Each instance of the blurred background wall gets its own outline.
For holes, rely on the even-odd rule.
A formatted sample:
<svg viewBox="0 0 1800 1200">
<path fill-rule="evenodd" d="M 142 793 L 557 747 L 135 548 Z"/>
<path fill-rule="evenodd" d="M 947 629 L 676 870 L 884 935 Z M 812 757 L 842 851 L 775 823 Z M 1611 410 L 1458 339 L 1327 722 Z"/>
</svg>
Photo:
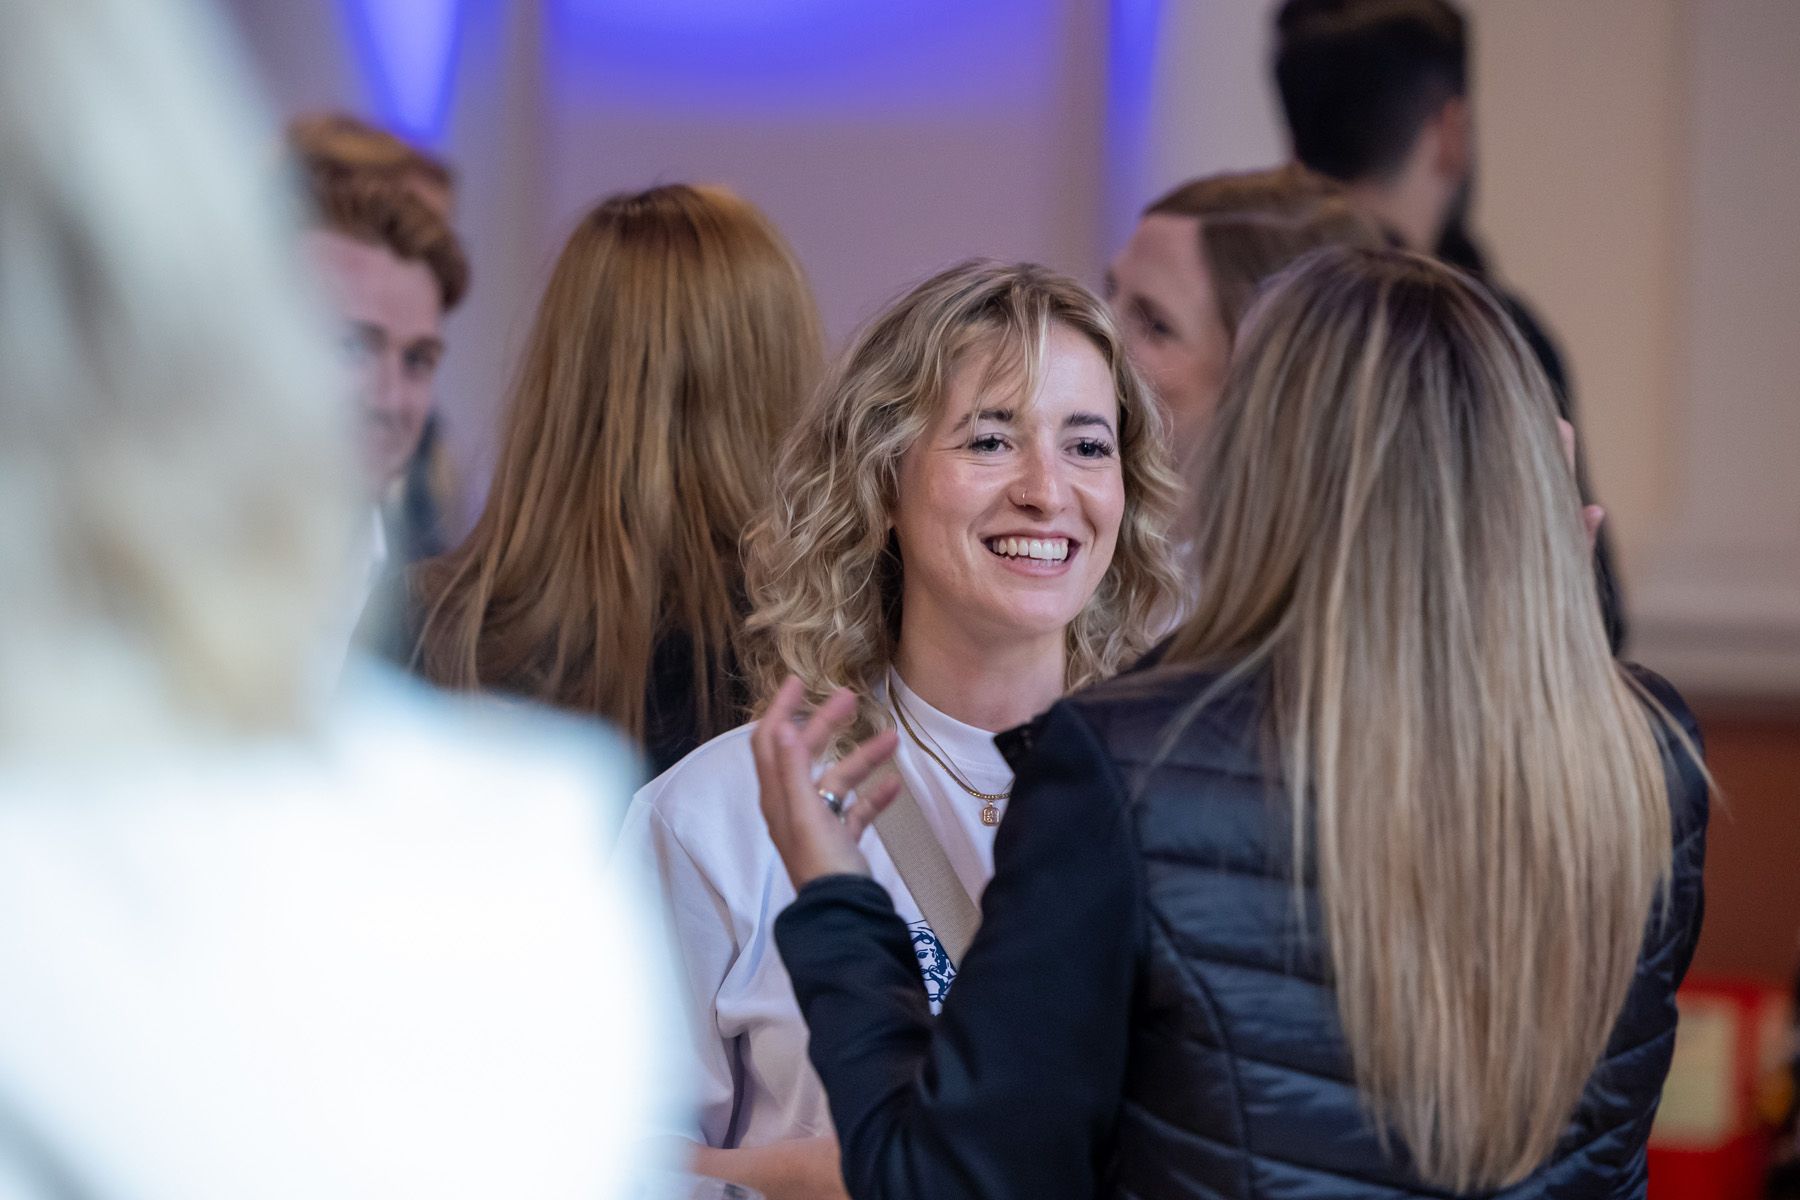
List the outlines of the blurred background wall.
<svg viewBox="0 0 1800 1200">
<path fill-rule="evenodd" d="M 580 214 L 605 194 L 673 181 L 725 182 L 764 209 L 790 239 L 807 268 L 834 344 L 896 291 L 941 266 L 973 254 L 1040 259 L 1097 279 L 1105 248 L 1100 238 L 1108 13 L 1090 0 L 916 0 L 897 6 L 819 0 L 228 0 L 280 113 L 339 106 L 389 122 L 447 156 L 462 174 L 459 225 L 470 247 L 475 283 L 466 309 L 453 315 L 440 393 L 454 454 L 466 480 L 464 520 L 478 507 L 492 453 L 494 413 L 550 261 Z"/>
<path fill-rule="evenodd" d="M 461 225 L 476 274 L 471 300 L 454 318 L 440 396 L 470 515 L 479 503 L 506 373 L 553 253 L 577 214 L 603 193 L 681 179 L 726 182 L 765 208 L 805 261 L 834 341 L 910 280 L 966 254 L 1040 258 L 1093 282 L 1147 199 L 1199 173 L 1272 164 L 1285 156 L 1268 69 L 1270 0 L 916 0 L 904 5 L 772 0 L 225 0 L 280 113 L 341 106 L 393 124 L 448 156 L 462 172 Z M 1785 0 L 1462 0 L 1473 25 L 1479 176 L 1475 225 L 1503 278 L 1532 301 L 1561 342 L 1571 368 L 1596 485 L 1620 548 L 1633 620 L 1633 653 L 1700 698 L 1734 816 L 1715 827 L 1713 916 L 1701 965 L 1768 976 L 1790 970 L 1800 915 L 1800 285 L 1800 4 Z"/>
</svg>

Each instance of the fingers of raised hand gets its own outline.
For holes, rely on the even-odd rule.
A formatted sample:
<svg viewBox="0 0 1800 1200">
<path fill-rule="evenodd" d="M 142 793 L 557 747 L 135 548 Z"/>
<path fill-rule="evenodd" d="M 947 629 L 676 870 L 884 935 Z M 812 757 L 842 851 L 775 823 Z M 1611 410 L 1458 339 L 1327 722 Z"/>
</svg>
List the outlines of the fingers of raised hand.
<svg viewBox="0 0 1800 1200">
<path fill-rule="evenodd" d="M 857 847 L 858 833 L 848 832 L 847 823 L 822 799 L 821 791 L 832 790 L 831 781 L 822 778 L 816 785 L 811 777 L 812 759 L 798 730 L 784 725 L 774 736 L 781 753 L 779 785 L 787 824 L 775 843 L 796 889 L 824 874 L 849 873 L 868 874 L 868 864 Z M 847 795 L 849 784 L 839 784 L 844 790 L 837 795 Z"/>
<path fill-rule="evenodd" d="M 787 752 L 780 735 L 793 733 L 793 714 L 803 699 L 803 687 L 797 678 L 789 677 L 777 692 L 753 733 L 751 739 L 759 792 L 759 803 L 772 834 L 779 840 L 793 819 L 794 800 L 786 783 L 785 757 Z"/>
<path fill-rule="evenodd" d="M 891 729 L 877 734 L 860 744 L 826 770 L 817 781 L 817 789 L 845 797 L 862 786 L 872 771 L 891 758 L 897 746 L 897 734 Z"/>
<path fill-rule="evenodd" d="M 800 740 L 814 758 L 821 756 L 837 734 L 854 716 L 857 704 L 855 693 L 846 687 L 836 690 L 820 705 L 813 712 L 800 728 Z"/>
<path fill-rule="evenodd" d="M 792 724 L 804 696 L 803 686 L 798 677 L 790 675 L 782 684 L 758 722 L 751 739 L 759 768 L 767 758 L 772 764 L 776 755 L 775 732 Z"/>
<path fill-rule="evenodd" d="M 827 786 L 822 781 L 815 785 L 812 779 L 813 757 L 802 739 L 801 733 L 790 726 L 782 726 L 776 733 L 778 752 L 778 784 L 791 809 L 802 819 L 810 821 L 817 815 L 812 810 L 819 809 L 829 813 L 819 796 L 820 791 Z"/>
<path fill-rule="evenodd" d="M 890 770 L 858 791 L 858 800 L 844 815 L 845 830 L 852 840 L 859 842 L 863 834 L 879 815 L 897 798 L 903 783 L 897 771 Z"/>
</svg>

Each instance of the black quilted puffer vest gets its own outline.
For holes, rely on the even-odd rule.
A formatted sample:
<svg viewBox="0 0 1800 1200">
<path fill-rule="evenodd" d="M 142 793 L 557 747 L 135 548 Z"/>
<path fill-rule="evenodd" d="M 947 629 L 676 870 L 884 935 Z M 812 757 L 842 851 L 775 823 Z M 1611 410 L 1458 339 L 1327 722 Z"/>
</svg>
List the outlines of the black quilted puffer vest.
<svg viewBox="0 0 1800 1200">
<path fill-rule="evenodd" d="M 1265 778 L 1259 746 L 1263 725 L 1256 684 L 1243 685 L 1208 709 L 1148 775 L 1171 717 L 1211 681 L 1195 673 L 1164 667 L 1123 676 L 1066 701 L 1090 724 L 1134 788 L 1130 815 L 1142 853 L 1150 929 L 1136 1008 L 1127 1087 L 1110 1174 L 1110 1195 L 1148 1200 L 1370 1200 L 1443 1195 L 1418 1181 L 1398 1147 L 1384 1152 L 1361 1107 L 1319 946 L 1300 937 L 1291 871 L 1287 801 Z M 1502 1194 L 1509 1198 L 1642 1196 L 1646 1185 L 1645 1145 L 1670 1060 L 1676 1026 L 1675 991 L 1692 955 L 1699 925 L 1707 795 L 1697 771 L 1670 754 L 1676 845 L 1669 905 L 1650 922 L 1637 976 L 1613 1037 L 1557 1152 L 1532 1178 Z M 1642 671 L 1639 676 L 1697 739 L 1688 710 L 1668 684 Z M 1319 930 L 1316 898 L 1303 888 L 1306 929 Z"/>
</svg>

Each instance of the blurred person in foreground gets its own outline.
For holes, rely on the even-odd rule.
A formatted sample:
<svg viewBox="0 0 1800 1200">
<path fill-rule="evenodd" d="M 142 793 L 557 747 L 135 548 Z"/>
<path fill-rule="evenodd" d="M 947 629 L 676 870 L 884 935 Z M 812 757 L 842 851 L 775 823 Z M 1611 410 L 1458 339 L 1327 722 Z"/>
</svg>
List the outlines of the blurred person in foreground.
<svg viewBox="0 0 1800 1200">
<path fill-rule="evenodd" d="M 256 162 L 259 131 L 218 29 L 185 0 L 0 0 L 0 503 L 0 923 L 0 1197 L 111 1198 L 620 1196 L 634 1113 L 661 1095 L 661 962 L 602 860 L 603 827 L 630 785 L 623 751 L 597 733 L 527 715 L 476 715 L 401 684 L 357 677 L 329 702 L 318 645 L 339 594 L 342 548 L 355 519 L 347 430 L 320 323 L 314 322 Z"/>
<path fill-rule="evenodd" d="M 1469 39 L 1466 19 L 1450 0 L 1288 0 L 1277 10 L 1274 74 L 1296 161 L 1344 185 L 1353 199 L 1408 249 L 1437 256 L 1477 277 L 1491 290 L 1519 328 L 1551 384 L 1561 417 L 1577 427 L 1569 377 L 1556 344 L 1524 300 L 1498 284 L 1467 225 L 1475 172 L 1475 146 L 1469 84 Z M 1617 654 L 1626 637 L 1625 615 L 1608 534 L 1602 529 L 1595 546 L 1596 579 L 1610 645 Z M 1578 485 L 1590 499 L 1587 474 L 1578 448 Z"/>
<path fill-rule="evenodd" d="M 446 162 L 380 127 L 348 113 L 327 111 L 296 116 L 286 127 L 286 145 L 315 190 L 328 189 L 337 180 L 353 178 L 381 180 L 400 185 L 454 226 L 457 177 Z M 441 414 L 434 408 L 427 414 L 415 449 L 401 475 L 380 498 L 388 562 L 402 567 L 444 551 L 444 515 L 455 505 L 455 486 L 442 433 Z"/>
<path fill-rule="evenodd" d="M 1198 602 L 1154 667 L 1091 686 L 998 740 L 1017 776 L 974 941 L 941 1014 L 929 1017 L 906 928 L 859 848 L 859 837 L 894 794 L 892 782 L 866 782 L 892 741 L 869 740 L 815 777 L 810 760 L 856 716 L 859 696 L 842 690 L 796 725 L 801 686 L 789 679 L 751 737 L 763 811 L 798 898 L 777 919 L 776 940 L 810 1033 L 809 1053 L 829 1095 L 849 1192 L 860 1200 L 1083 1197 L 1314 1198 L 1642 1196 L 1648 1136 L 1673 1049 L 1677 992 L 1699 935 L 1708 786 L 1690 712 L 1666 681 L 1613 659 L 1602 628 L 1576 489 L 1547 381 L 1503 308 L 1463 274 L 1403 250 L 1329 248 L 1308 256 L 1272 282 L 1249 314 L 1196 479 Z M 822 799 L 860 794 L 836 815 Z"/>
</svg>

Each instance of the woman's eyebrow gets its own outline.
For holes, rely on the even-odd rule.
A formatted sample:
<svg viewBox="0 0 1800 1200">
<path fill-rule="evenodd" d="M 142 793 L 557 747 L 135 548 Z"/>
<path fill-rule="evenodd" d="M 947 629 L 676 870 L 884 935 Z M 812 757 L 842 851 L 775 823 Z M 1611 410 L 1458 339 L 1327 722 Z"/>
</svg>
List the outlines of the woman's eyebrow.
<svg viewBox="0 0 1800 1200">
<path fill-rule="evenodd" d="M 1111 421 L 1099 414 L 1084 411 L 1071 414 L 1063 422 L 1064 428 L 1099 427 L 1105 429 L 1107 433 L 1113 434 L 1113 427 Z"/>
<path fill-rule="evenodd" d="M 954 427 L 953 431 L 962 429 L 968 426 L 972 420 L 990 421 L 1007 425 L 1014 420 L 1015 410 L 1008 408 L 987 408 L 977 411 L 965 412 Z"/>
</svg>

